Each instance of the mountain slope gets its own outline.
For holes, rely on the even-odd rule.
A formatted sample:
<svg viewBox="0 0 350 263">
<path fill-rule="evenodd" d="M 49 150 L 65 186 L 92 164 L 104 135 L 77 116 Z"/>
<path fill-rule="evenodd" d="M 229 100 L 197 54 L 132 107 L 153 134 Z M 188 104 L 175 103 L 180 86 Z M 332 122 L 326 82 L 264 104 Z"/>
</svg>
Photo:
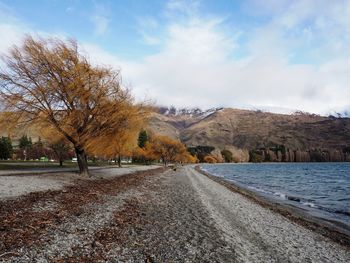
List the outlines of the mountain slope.
<svg viewBox="0 0 350 263">
<path fill-rule="evenodd" d="M 287 150 L 300 153 L 315 152 L 321 153 L 326 152 L 330 155 L 334 152 L 347 152 L 350 145 L 350 118 L 343 118 L 325 117 L 316 115 L 303 113 L 299 112 L 292 115 L 278 114 L 256 111 L 225 108 L 220 108 L 194 114 L 190 111 L 176 112 L 172 115 L 167 112 L 153 114 L 150 123 L 150 129 L 157 133 L 160 133 L 180 140 L 189 146 L 208 145 L 213 146 L 219 149 L 230 149 L 234 152 L 238 150 L 245 152 L 256 150 L 266 151 L 265 154 L 271 149 L 277 146 L 282 146 L 284 152 Z M 306 162 L 313 156 L 304 158 Z M 338 157 L 334 159 L 340 159 L 346 157 Z M 331 157 L 325 157 L 326 160 Z"/>
</svg>

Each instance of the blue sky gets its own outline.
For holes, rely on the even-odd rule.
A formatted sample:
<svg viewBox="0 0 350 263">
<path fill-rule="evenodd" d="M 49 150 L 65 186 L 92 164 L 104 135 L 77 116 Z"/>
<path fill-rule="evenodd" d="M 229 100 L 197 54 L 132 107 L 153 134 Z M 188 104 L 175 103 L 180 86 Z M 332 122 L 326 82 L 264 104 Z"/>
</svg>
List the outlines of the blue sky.
<svg viewBox="0 0 350 263">
<path fill-rule="evenodd" d="M 324 114 L 334 111 L 341 111 L 349 108 L 350 82 L 350 1 L 336 0 L 248 0 L 244 1 L 232 0 L 165 0 L 161 1 L 125 0 L 106 1 L 74 0 L 37 0 L 33 1 L 17 0 L 0 0 L 0 52 L 5 52 L 13 44 L 19 44 L 25 34 L 48 37 L 75 38 L 94 63 L 110 65 L 122 71 L 124 83 L 132 88 L 137 99 L 153 100 L 157 104 L 206 108 L 218 106 L 255 108 L 269 108 L 276 112 L 286 109 L 297 109 Z"/>
<path fill-rule="evenodd" d="M 160 50 L 160 45 L 151 42 L 150 38 L 161 38 L 165 33 L 161 25 L 167 24 L 173 19 L 186 20 L 186 17 L 179 12 L 176 15 L 176 19 L 167 9 L 171 2 L 176 6 L 175 1 L 168 2 L 161 0 L 154 1 L 136 0 L 97 1 L 81 0 L 70 0 L 66 1 L 52 0 L 37 0 L 33 1 L 15 0 L 2 0 L 3 4 L 11 14 L 27 25 L 36 30 L 57 33 L 73 37 L 81 41 L 95 43 L 99 45 L 109 52 L 117 54 L 121 57 L 129 59 L 138 59 L 144 56 L 149 55 Z M 242 25 L 246 26 L 251 21 L 239 12 L 242 4 L 238 1 L 226 0 L 216 2 L 212 1 L 202 1 L 201 4 L 193 4 L 198 11 L 208 15 L 218 13 L 227 16 L 227 26 L 232 25 L 238 21 Z M 196 1 L 186 1 L 190 5 Z"/>
</svg>

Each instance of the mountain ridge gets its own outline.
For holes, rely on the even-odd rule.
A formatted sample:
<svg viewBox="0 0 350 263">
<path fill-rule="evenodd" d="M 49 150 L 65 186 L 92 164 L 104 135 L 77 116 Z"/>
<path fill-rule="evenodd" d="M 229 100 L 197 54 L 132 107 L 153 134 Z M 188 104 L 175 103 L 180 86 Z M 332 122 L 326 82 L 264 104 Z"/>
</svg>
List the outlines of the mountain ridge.
<svg viewBox="0 0 350 263">
<path fill-rule="evenodd" d="M 226 108 L 220 107 L 202 111 L 197 108 L 193 109 L 173 109 L 167 111 L 163 108 L 151 114 L 149 128 L 155 132 L 180 140 L 188 146 L 198 146 L 203 145 L 212 146 L 219 150 L 229 149 L 235 154 L 239 152 L 238 157 L 239 161 L 248 161 L 251 157 L 251 152 L 254 151 L 265 160 L 280 161 L 289 159 L 287 151 L 293 152 L 293 161 L 298 154 L 298 161 L 311 161 L 317 159 L 328 161 L 345 161 L 349 159 L 348 148 L 350 148 L 350 119 L 346 118 L 330 116 L 322 116 L 299 111 L 291 115 L 266 112 L 259 110 L 254 110 Z M 280 154 L 277 150 L 274 155 L 270 150 L 277 147 L 284 149 Z"/>
</svg>

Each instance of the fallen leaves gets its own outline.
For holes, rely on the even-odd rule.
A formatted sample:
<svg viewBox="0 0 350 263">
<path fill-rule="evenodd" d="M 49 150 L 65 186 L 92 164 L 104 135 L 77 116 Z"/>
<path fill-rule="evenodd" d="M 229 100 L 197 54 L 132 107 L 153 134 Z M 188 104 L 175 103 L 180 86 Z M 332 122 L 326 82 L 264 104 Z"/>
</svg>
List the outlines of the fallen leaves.
<svg viewBox="0 0 350 263">
<path fill-rule="evenodd" d="M 101 197 L 105 195 L 114 195 L 138 185 L 146 178 L 163 171 L 163 167 L 156 170 L 139 172 L 132 174 L 121 176 L 113 179 L 95 180 L 78 180 L 75 185 L 66 187 L 65 189 L 58 191 L 49 191 L 32 193 L 14 200 L 8 200 L 0 202 L 0 241 L 0 253 L 1 257 L 7 257 L 14 256 L 19 248 L 26 246 L 27 247 L 35 244 L 37 246 L 47 241 L 44 237 L 50 231 L 52 231 L 64 222 L 65 218 L 71 215 L 79 217 L 82 212 L 82 207 L 86 204 L 96 202 L 101 202 Z M 115 225 L 130 224 L 137 218 L 131 219 L 130 217 L 136 212 L 137 208 L 133 204 L 129 203 L 127 208 L 131 211 L 123 211 L 130 216 L 122 217 L 116 215 L 115 220 Z M 37 210 L 32 208 L 39 202 L 41 203 L 46 202 L 55 203 L 54 209 L 46 210 Z M 101 243 L 106 242 L 102 240 L 96 240 Z M 106 240 L 110 238 L 106 235 Z"/>
</svg>

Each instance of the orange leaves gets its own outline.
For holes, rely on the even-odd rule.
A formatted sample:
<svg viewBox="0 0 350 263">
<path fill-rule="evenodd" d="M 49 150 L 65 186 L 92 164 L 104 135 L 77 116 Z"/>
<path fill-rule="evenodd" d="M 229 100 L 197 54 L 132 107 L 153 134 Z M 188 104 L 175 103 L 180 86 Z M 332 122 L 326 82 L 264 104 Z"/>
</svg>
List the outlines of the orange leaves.
<svg viewBox="0 0 350 263">
<path fill-rule="evenodd" d="M 204 157 L 204 161 L 207 163 L 217 163 L 218 162 L 216 158 L 210 155 L 208 155 Z"/>
<path fill-rule="evenodd" d="M 105 147 L 105 154 L 112 155 L 112 149 L 123 148 L 119 143 L 129 141 L 133 125 L 138 120 L 144 118 L 147 112 L 142 105 L 135 105 L 129 90 L 122 86 L 119 71 L 106 67 L 98 67 L 89 63 L 88 59 L 81 54 L 76 41 L 63 41 L 56 38 L 47 38 L 49 39 L 27 37 L 21 46 L 14 46 L 3 60 L 7 70 L 0 70 L 0 97 L 7 111 L 20 116 L 19 120 L 31 123 L 35 122 L 46 125 L 49 129 L 53 128 L 73 144 L 78 156 L 79 167 L 87 169 L 87 164 L 82 163 L 86 158 L 85 154 L 86 150 L 100 153 L 102 145 L 111 146 L 111 140 L 114 147 Z M 127 136 L 121 135 L 126 131 Z"/>
<path fill-rule="evenodd" d="M 172 163 L 176 162 L 181 163 L 193 163 L 197 162 L 196 158 L 192 156 L 188 153 L 186 148 L 180 141 L 174 140 L 168 137 L 164 136 L 152 136 L 149 142 L 147 142 L 144 148 L 138 148 L 134 150 L 134 157 L 146 160 L 162 160 L 163 164 L 166 165 L 172 162 Z"/>
</svg>

